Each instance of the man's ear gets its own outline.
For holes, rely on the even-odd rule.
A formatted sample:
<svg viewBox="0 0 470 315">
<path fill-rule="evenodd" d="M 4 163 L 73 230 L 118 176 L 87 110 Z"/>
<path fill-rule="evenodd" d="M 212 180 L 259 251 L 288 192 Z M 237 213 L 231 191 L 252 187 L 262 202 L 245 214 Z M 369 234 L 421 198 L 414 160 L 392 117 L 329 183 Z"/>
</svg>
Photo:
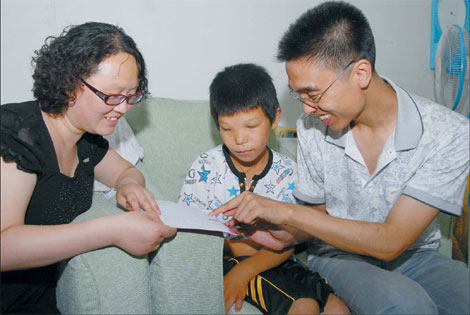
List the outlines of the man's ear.
<svg viewBox="0 0 470 315">
<path fill-rule="evenodd" d="M 352 75 L 358 84 L 361 89 L 364 89 L 368 87 L 371 81 L 371 80 L 373 73 L 371 62 L 365 59 L 359 59 L 354 66 Z"/>
<path fill-rule="evenodd" d="M 274 120 L 272 124 L 272 130 L 276 129 L 277 128 L 280 121 L 282 115 L 282 111 L 280 107 L 278 107 L 276 111 L 276 115 Z"/>
</svg>

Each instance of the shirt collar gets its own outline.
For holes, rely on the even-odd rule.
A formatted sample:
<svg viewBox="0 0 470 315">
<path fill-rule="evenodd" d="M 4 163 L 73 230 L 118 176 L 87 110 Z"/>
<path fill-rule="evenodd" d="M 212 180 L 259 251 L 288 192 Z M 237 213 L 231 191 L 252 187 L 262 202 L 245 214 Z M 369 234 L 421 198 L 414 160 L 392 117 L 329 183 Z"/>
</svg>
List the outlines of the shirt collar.
<svg viewBox="0 0 470 315">
<path fill-rule="evenodd" d="M 382 78 L 396 91 L 398 105 L 397 122 L 395 129 L 394 144 L 396 151 L 408 150 L 416 147 L 420 140 L 424 130 L 421 116 L 416 104 L 411 95 L 406 91 L 385 77 Z M 325 141 L 341 147 L 345 148 L 347 141 L 347 134 L 351 131 L 349 126 L 341 130 L 334 130 L 328 127 L 327 128 L 325 137 Z"/>
</svg>

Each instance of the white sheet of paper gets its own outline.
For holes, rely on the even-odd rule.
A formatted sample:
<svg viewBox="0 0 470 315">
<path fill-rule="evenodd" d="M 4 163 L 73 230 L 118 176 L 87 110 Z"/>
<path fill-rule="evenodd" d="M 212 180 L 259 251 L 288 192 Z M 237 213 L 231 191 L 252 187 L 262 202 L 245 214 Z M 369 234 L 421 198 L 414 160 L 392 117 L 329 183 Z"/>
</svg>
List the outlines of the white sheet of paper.
<svg viewBox="0 0 470 315">
<path fill-rule="evenodd" d="M 209 217 L 206 212 L 195 208 L 169 201 L 156 200 L 162 213 L 160 217 L 165 224 L 169 226 L 184 229 L 190 229 L 203 230 L 218 231 L 233 234 L 226 226 L 214 217 Z"/>
</svg>

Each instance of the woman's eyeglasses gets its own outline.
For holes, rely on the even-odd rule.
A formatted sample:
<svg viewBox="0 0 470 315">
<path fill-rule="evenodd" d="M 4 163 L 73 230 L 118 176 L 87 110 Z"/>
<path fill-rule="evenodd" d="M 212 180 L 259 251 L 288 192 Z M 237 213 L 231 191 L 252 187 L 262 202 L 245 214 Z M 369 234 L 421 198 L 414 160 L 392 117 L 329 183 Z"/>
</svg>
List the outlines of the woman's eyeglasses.
<svg viewBox="0 0 470 315">
<path fill-rule="evenodd" d="M 82 79 L 81 81 L 92 91 L 108 105 L 112 106 L 116 106 L 122 103 L 127 100 L 128 105 L 133 105 L 141 101 L 143 97 L 143 96 L 139 90 L 136 94 L 126 96 L 121 94 L 106 94 L 100 91 Z"/>
</svg>

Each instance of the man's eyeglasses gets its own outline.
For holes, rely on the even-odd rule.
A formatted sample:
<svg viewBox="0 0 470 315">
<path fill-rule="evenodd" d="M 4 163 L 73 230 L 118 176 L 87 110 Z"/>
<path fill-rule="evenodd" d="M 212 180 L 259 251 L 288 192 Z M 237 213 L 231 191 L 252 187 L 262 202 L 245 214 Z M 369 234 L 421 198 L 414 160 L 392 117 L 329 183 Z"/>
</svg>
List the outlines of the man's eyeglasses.
<svg viewBox="0 0 470 315">
<path fill-rule="evenodd" d="M 306 95 L 309 97 L 305 98 L 301 97 L 299 94 L 291 90 L 290 95 L 295 99 L 308 106 L 312 107 L 316 109 L 318 108 L 318 104 L 323 95 L 327 92 L 330 88 L 346 71 L 350 66 L 356 62 L 354 60 L 347 64 L 347 65 L 336 78 L 325 90 L 318 94 L 314 95 Z"/>
<path fill-rule="evenodd" d="M 81 81 L 92 91 L 108 105 L 112 106 L 116 106 L 122 103 L 127 100 L 128 105 L 133 105 L 141 101 L 143 97 L 143 96 L 139 90 L 136 94 L 126 96 L 121 94 L 112 94 L 108 95 L 100 91 L 94 87 L 92 86 L 82 79 Z"/>
</svg>

